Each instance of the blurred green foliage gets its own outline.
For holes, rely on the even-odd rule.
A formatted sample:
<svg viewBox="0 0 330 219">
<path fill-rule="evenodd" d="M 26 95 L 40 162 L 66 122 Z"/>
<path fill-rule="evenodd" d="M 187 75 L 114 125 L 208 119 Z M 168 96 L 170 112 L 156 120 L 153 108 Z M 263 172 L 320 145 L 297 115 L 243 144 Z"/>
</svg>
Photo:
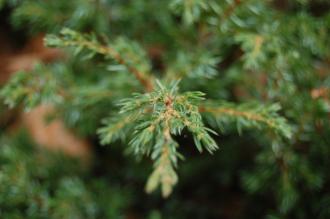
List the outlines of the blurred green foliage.
<svg viewBox="0 0 330 219">
<path fill-rule="evenodd" d="M 134 194 L 130 206 L 143 215 L 152 218 L 271 218 L 308 218 L 315 217 L 323 219 L 330 217 L 329 167 L 330 147 L 330 74 L 329 70 L 330 44 L 330 6 L 328 1 L 297 0 L 293 1 L 226 0 L 200 0 L 146 1 L 118 0 L 28 1 L 8 0 L 0 4 L 12 10 L 10 20 L 15 27 L 30 33 L 47 32 L 46 45 L 54 47 L 65 48 L 69 57 L 56 63 L 36 66 L 30 73 L 18 73 L 1 89 L 1 96 L 8 105 L 13 107 L 21 104 L 26 110 L 43 103 L 53 103 L 57 109 L 56 116 L 62 117 L 68 126 L 96 142 L 96 150 L 116 151 L 120 147 L 128 148 L 134 155 L 112 157 L 110 153 L 98 153 L 98 168 L 103 170 L 103 178 L 108 170 L 107 159 L 113 158 L 119 173 L 111 175 L 123 184 L 134 181 L 130 186 Z M 139 158 L 144 154 L 150 155 L 155 166 L 146 190 L 154 190 L 161 180 L 165 197 L 178 183 L 172 194 L 165 202 L 153 195 L 145 196 L 142 192 L 143 182 L 152 168 L 148 162 L 137 165 L 130 160 L 132 156 Z M 71 184 L 77 183 L 67 195 L 79 188 L 86 188 L 76 196 L 82 197 L 89 196 L 89 187 L 78 179 L 59 185 L 58 189 L 69 189 Z M 201 149 L 200 140 L 206 149 L 218 144 L 222 150 L 210 158 L 208 154 L 199 155 L 189 148 L 194 145 Z M 173 106 L 171 119 L 167 120 L 161 117 L 169 106 Z M 219 135 L 211 134 L 205 141 L 201 138 L 210 130 L 208 126 L 212 127 Z M 186 162 L 180 162 L 180 168 L 175 168 L 181 153 L 186 157 Z M 100 149 L 98 142 L 111 144 L 110 149 Z M 181 80 L 175 87 L 169 85 L 177 80 Z M 205 101 L 201 101 L 201 92 L 205 94 Z M 118 203 L 125 202 L 126 198 L 118 199 Z M 104 184 L 111 191 L 111 184 Z M 161 81 L 160 86 L 155 85 L 157 80 Z M 204 131 L 202 135 L 194 130 Z M 92 175 L 88 181 L 95 181 Z"/>
<path fill-rule="evenodd" d="M 118 186 L 113 185 L 111 188 L 105 180 L 88 176 L 88 172 L 82 166 L 78 161 L 60 154 L 55 154 L 36 148 L 34 143 L 30 140 L 25 132 L 20 132 L 14 136 L 1 136 L 0 159 L 1 168 L 0 177 L 0 187 L 1 191 L 0 202 L 0 214 L 1 218 L 77 218 L 125 218 L 124 210 L 130 200 L 128 191 Z"/>
</svg>

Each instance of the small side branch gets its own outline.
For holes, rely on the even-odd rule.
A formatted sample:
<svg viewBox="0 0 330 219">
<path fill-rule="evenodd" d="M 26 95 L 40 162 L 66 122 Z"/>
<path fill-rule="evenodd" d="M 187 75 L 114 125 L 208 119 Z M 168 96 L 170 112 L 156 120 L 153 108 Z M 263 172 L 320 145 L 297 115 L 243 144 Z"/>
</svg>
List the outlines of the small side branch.
<svg viewBox="0 0 330 219">
<path fill-rule="evenodd" d="M 223 108 L 221 107 L 217 108 L 205 107 L 201 107 L 199 108 L 200 112 L 208 112 L 213 114 L 217 116 L 225 116 L 242 117 L 247 119 L 248 120 L 252 120 L 258 122 L 264 123 L 270 127 L 275 127 L 275 125 L 272 119 L 268 119 L 267 117 L 264 117 L 255 113 L 249 112 L 240 111 L 236 109 L 230 108 Z"/>
<path fill-rule="evenodd" d="M 277 134 L 286 138 L 290 138 L 292 134 L 292 130 L 286 119 L 278 114 L 280 107 L 278 104 L 267 105 L 253 104 L 244 104 L 236 105 L 232 103 L 223 102 L 221 103 L 214 103 L 208 104 L 199 107 L 199 111 L 206 114 L 206 116 L 214 125 L 214 120 L 221 130 L 224 123 L 232 122 L 236 122 L 239 131 L 241 127 L 252 128 L 258 128 L 269 129 L 273 131 Z"/>
</svg>

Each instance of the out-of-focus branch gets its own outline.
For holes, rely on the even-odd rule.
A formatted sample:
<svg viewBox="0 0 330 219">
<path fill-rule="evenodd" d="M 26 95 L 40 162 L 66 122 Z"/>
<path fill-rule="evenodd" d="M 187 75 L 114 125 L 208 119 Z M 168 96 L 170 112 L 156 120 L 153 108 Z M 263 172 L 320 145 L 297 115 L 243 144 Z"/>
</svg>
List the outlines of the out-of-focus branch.
<svg viewBox="0 0 330 219">
<path fill-rule="evenodd" d="M 142 72 L 136 67 L 128 63 L 127 58 L 125 57 L 119 52 L 114 48 L 108 45 L 106 46 L 101 44 L 92 37 L 89 37 L 69 29 L 62 29 L 60 36 L 53 35 L 49 35 L 45 40 L 46 44 L 51 47 L 75 47 L 79 53 L 83 49 L 90 50 L 92 55 L 96 53 L 106 56 L 105 57 L 114 59 L 118 64 L 125 66 L 130 73 L 132 73 L 145 89 L 145 90 L 149 92 L 153 90 L 153 84 L 151 78 L 151 76 L 146 74 L 146 72 Z"/>
</svg>

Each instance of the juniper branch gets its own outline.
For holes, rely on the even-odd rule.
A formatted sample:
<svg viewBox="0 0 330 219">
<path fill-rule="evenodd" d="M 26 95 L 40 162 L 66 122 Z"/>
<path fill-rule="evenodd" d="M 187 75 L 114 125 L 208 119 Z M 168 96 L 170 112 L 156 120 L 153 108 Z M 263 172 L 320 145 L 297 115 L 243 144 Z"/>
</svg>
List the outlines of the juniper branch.
<svg viewBox="0 0 330 219">
<path fill-rule="evenodd" d="M 177 164 L 177 160 L 180 156 L 176 150 L 178 144 L 173 140 L 171 135 L 180 135 L 183 129 L 186 128 L 192 133 L 197 148 L 201 153 L 204 148 L 211 153 L 219 147 L 208 132 L 214 133 L 213 131 L 205 127 L 202 121 L 202 118 L 198 111 L 197 103 L 203 99 L 203 93 L 199 92 L 188 92 L 181 94 L 178 91 L 177 82 L 169 87 L 165 87 L 160 82 L 153 92 L 142 94 L 136 94 L 131 98 L 124 99 L 120 103 L 120 114 L 127 118 L 124 123 L 120 123 L 120 118 L 117 122 L 106 124 L 105 128 L 100 128 L 101 140 L 106 143 L 118 138 L 121 132 L 129 132 L 122 129 L 126 125 L 134 124 L 133 129 L 133 136 L 129 143 L 133 152 L 137 155 L 150 155 L 154 162 L 154 170 L 147 183 L 146 189 L 149 193 L 154 190 L 161 184 L 163 196 L 165 197 L 170 194 L 174 185 L 177 181 L 177 176 L 174 170 Z M 129 118 L 133 115 L 133 120 Z"/>
<path fill-rule="evenodd" d="M 286 138 L 290 138 L 292 134 L 292 130 L 290 126 L 287 122 L 285 118 L 280 116 L 277 112 L 280 110 L 280 106 L 278 104 L 274 104 L 269 106 L 258 105 L 251 103 L 246 104 L 236 105 L 232 103 L 225 102 L 219 103 L 210 103 L 199 107 L 200 112 L 205 113 L 210 115 L 209 122 L 214 124 L 214 120 L 216 121 L 216 125 L 220 126 L 222 129 L 222 123 L 225 123 L 229 121 L 236 121 L 240 132 L 240 126 L 254 127 L 258 128 L 265 127 Z"/>
<path fill-rule="evenodd" d="M 107 46 L 103 45 L 96 40 L 94 36 L 90 36 L 81 34 L 68 28 L 63 28 L 59 36 L 53 35 L 49 35 L 45 38 L 45 42 L 47 46 L 52 47 L 73 47 L 77 49 L 76 52 L 80 52 L 82 49 L 86 49 L 92 51 L 91 55 L 95 55 L 93 54 L 96 53 L 103 55 L 107 58 L 111 58 L 115 60 L 119 64 L 125 66 L 135 77 L 144 87 L 147 92 L 153 90 L 153 85 L 152 81 L 147 74 L 149 72 L 142 72 L 137 68 L 126 61 L 127 57 L 123 57 L 117 50 L 109 45 Z"/>
</svg>

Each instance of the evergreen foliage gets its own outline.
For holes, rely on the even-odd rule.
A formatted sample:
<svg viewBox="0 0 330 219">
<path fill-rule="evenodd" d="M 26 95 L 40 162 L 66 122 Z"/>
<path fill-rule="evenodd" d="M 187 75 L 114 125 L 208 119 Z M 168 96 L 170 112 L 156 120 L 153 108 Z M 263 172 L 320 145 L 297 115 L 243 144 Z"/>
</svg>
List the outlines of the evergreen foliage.
<svg viewBox="0 0 330 219">
<path fill-rule="evenodd" d="M 1 196 L 0 197 L 0 214 L 1 218 L 89 218 L 124 218 L 124 209 L 130 199 L 128 193 L 121 188 L 113 185 L 111 189 L 103 179 L 84 180 L 88 176 L 77 160 L 67 158 L 64 155 L 51 153 L 36 149 L 34 143 L 25 135 L 27 134 L 22 132 L 10 139 L 2 136 L 1 140 L 0 155 L 1 170 L 0 179 Z"/>
<path fill-rule="evenodd" d="M 140 159 L 146 156 L 152 160 L 153 168 L 145 187 L 148 193 L 161 187 L 162 195 L 169 198 L 168 203 L 177 203 L 170 197 L 171 192 L 177 198 L 173 188 L 181 178 L 178 162 L 185 157 L 192 166 L 182 171 L 183 178 L 190 174 L 196 176 L 195 170 L 198 166 L 191 159 L 188 147 L 194 144 L 199 152 L 207 151 L 213 153 L 212 158 L 202 153 L 200 162 L 211 163 L 210 167 L 219 178 L 214 181 L 220 185 L 227 178 L 237 179 L 239 190 L 245 191 L 244 203 L 248 206 L 258 206 L 255 210 L 245 209 L 245 213 L 252 218 L 258 217 L 273 218 L 309 218 L 312 214 L 322 219 L 330 216 L 329 170 L 330 140 L 329 100 L 330 84 L 329 59 L 330 55 L 330 7 L 327 1 L 294 0 L 282 6 L 277 1 L 239 0 L 220 1 L 216 0 L 126 1 L 112 0 L 90 1 L 74 0 L 70 1 L 8 0 L 1 4 L 12 8 L 11 22 L 18 28 L 26 29 L 23 24 L 29 23 L 31 33 L 47 31 L 46 46 L 64 49 L 69 57 L 52 64 L 39 64 L 30 72 L 16 73 L 1 90 L 0 95 L 10 108 L 21 104 L 26 111 L 40 104 L 51 103 L 57 108 L 56 116 L 62 117 L 68 126 L 93 139 L 97 135 L 100 143 L 114 147 L 120 145 L 128 149 L 132 156 Z M 231 162 L 225 151 L 236 144 L 249 149 L 236 148 L 230 155 L 247 152 L 246 157 L 232 156 Z M 240 172 L 233 175 L 221 173 L 223 169 Z M 325 6 L 328 10 L 313 10 L 314 5 Z M 206 218 L 215 216 L 208 212 L 203 214 Z M 168 207 L 163 213 L 167 215 L 170 211 Z M 217 153 L 218 146 L 225 148 Z M 221 157 L 226 161 L 219 161 L 216 157 Z M 89 191 L 78 192 L 89 195 Z M 79 181 L 79 188 L 85 186 Z M 246 218 L 244 214 L 236 218 Z"/>
</svg>

